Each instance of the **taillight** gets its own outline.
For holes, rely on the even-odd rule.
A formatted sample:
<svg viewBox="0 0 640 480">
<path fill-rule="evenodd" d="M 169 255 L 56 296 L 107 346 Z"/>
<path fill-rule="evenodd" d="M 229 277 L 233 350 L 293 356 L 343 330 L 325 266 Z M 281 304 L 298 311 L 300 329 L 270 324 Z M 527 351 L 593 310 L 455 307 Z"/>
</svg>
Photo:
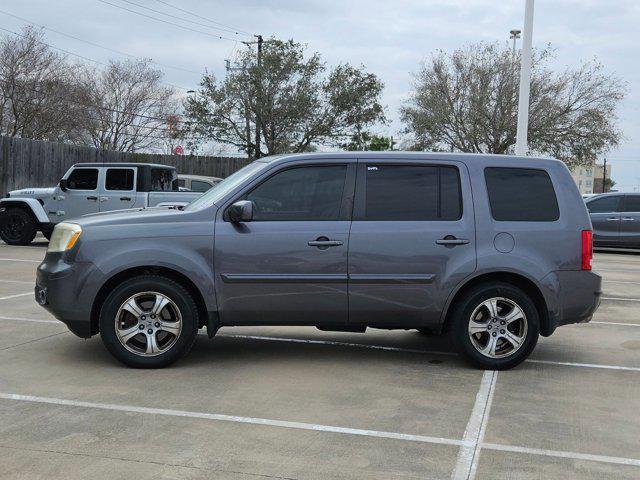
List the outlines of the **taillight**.
<svg viewBox="0 0 640 480">
<path fill-rule="evenodd" d="M 593 265 L 591 265 L 593 254 L 593 245 L 592 230 L 583 230 L 581 238 L 582 241 L 581 246 L 581 270 L 591 270 Z"/>
</svg>

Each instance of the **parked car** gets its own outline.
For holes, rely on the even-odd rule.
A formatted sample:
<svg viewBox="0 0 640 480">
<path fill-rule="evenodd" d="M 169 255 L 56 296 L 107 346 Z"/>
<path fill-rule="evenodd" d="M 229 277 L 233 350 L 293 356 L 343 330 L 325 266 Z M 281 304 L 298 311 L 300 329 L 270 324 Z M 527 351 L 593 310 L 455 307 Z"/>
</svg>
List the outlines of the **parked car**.
<svg viewBox="0 0 640 480">
<path fill-rule="evenodd" d="M 594 235 L 594 243 L 596 247 L 640 248 L 640 194 L 615 192 L 596 195 L 585 201 L 590 214 Z"/>
<path fill-rule="evenodd" d="M 199 328 L 205 327 L 210 337 L 222 326 L 265 325 L 309 325 L 324 330 L 363 332 L 369 327 L 450 333 L 463 356 L 481 368 L 502 369 L 513 367 L 529 356 L 540 335 L 550 336 L 559 325 L 590 321 L 601 296 L 601 277 L 591 270 L 591 226 L 586 207 L 564 163 L 556 160 L 488 155 L 353 152 L 330 154 L 300 154 L 269 157 L 251 163 L 181 210 L 153 209 L 84 217 L 57 225 L 44 260 L 37 269 L 36 300 L 83 339 L 99 333 L 110 353 L 127 365 L 146 368 L 167 366 L 190 350 Z"/>
<path fill-rule="evenodd" d="M 205 192 L 223 180 L 217 177 L 200 176 L 196 175 L 178 174 L 178 183 L 180 190 L 185 189 L 184 191 L 191 191 L 204 193 Z"/>
<path fill-rule="evenodd" d="M 55 188 L 30 188 L 12 191 L 4 199 L 0 199 L 0 238 L 6 243 L 12 245 L 25 245 L 30 244 L 39 230 L 46 238 L 50 238 L 55 224 L 87 214 L 117 210 L 157 206 L 184 205 L 202 194 L 178 192 L 178 182 L 175 168 L 157 164 L 121 163 L 98 164 L 94 163 L 80 163 L 72 166 L 65 174 Z"/>
</svg>

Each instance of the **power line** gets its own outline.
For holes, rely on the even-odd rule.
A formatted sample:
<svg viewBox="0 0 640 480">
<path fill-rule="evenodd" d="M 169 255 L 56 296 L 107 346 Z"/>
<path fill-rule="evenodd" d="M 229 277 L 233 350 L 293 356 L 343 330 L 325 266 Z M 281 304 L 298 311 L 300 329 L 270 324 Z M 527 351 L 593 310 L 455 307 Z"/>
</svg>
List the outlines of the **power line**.
<svg viewBox="0 0 640 480">
<path fill-rule="evenodd" d="M 0 13 L 7 15 L 25 22 L 31 25 L 37 26 L 78 41 L 115 53 L 133 58 L 140 59 L 141 57 L 125 52 L 113 49 L 66 33 L 46 26 L 47 25 L 39 25 L 29 20 L 11 13 L 1 10 Z M 183 71 L 200 75 L 203 72 L 198 72 L 180 67 L 164 64 L 151 60 L 156 65 L 164 67 Z"/>
<path fill-rule="evenodd" d="M 211 33 L 181 25 L 136 11 L 123 6 L 112 3 L 105 0 L 97 0 L 100 2 L 121 9 L 125 10 L 138 15 L 158 21 L 167 24 L 180 28 L 194 32 L 203 34 L 214 38 L 236 42 L 239 40 L 230 38 L 222 36 L 216 35 Z"/>
<path fill-rule="evenodd" d="M 153 116 L 116 109 L 88 103 L 64 96 L 57 95 L 53 98 L 63 99 L 77 105 L 84 106 L 90 108 L 94 108 L 113 113 L 118 113 L 124 115 L 128 115 L 158 121 L 166 122 L 167 118 Z M 30 88 L 22 84 L 21 88 L 42 95 L 47 95 L 52 96 L 50 94 L 34 88 Z M 178 114 L 171 114 L 171 116 L 180 117 L 184 117 L 184 115 Z"/>
<path fill-rule="evenodd" d="M 160 3 L 180 11 L 201 19 L 205 20 L 214 24 L 229 28 L 229 29 L 233 30 L 237 33 L 238 32 L 251 36 L 254 35 L 249 32 L 215 21 L 184 9 L 171 4 L 163 0 L 155 0 Z"/>
<path fill-rule="evenodd" d="M 163 15 L 170 18 L 190 23 L 207 28 L 218 30 L 228 33 L 232 33 L 236 35 L 239 35 L 238 31 L 236 31 L 227 27 L 218 27 L 198 22 L 185 18 L 166 13 L 162 11 L 151 8 L 129 0 L 119 0 L 121 1 L 158 14 Z"/>
<path fill-rule="evenodd" d="M 51 48 L 62 52 L 85 60 L 91 62 L 107 67 L 109 66 L 109 64 L 87 57 L 75 53 L 55 46 L 41 40 L 36 40 L 37 42 L 47 46 Z M 21 33 L 15 32 L 6 28 L 0 27 L 0 29 L 11 34 L 26 38 L 26 35 Z M 183 90 L 183 87 L 179 87 L 170 83 L 164 81 L 160 83 L 162 83 L 178 90 Z"/>
</svg>

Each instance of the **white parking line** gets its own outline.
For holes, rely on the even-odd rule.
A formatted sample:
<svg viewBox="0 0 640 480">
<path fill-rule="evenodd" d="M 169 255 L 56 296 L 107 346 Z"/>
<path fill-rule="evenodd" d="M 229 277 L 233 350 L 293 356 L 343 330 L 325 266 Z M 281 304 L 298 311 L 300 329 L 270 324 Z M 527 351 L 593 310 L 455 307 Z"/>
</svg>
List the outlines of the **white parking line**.
<svg viewBox="0 0 640 480">
<path fill-rule="evenodd" d="M 19 321 L 29 322 L 42 323 L 61 324 L 63 323 L 57 320 L 36 319 L 20 317 L 12 317 L 0 316 L 0 320 Z"/>
<path fill-rule="evenodd" d="M 180 410 L 100 403 L 0 392 L 0 399 L 24 402 L 83 408 L 184 418 L 190 418 L 286 428 L 380 438 L 463 447 L 472 446 L 473 442 L 437 437 L 372 430 L 279 420 Z M 506 445 L 489 443 L 479 441 L 478 446 L 489 450 L 522 453 L 544 456 L 585 460 L 597 462 L 635 466 L 640 466 L 640 459 L 587 454 L 576 452 L 558 451 Z M 488 417 L 485 415 L 479 431 L 479 440 L 481 440 L 485 430 Z M 490 388 L 486 409 L 490 407 L 492 392 Z M 495 389 L 495 380 L 492 384 Z"/>
<path fill-rule="evenodd" d="M 177 417 L 193 418 L 278 427 L 354 435 L 436 444 L 459 446 L 464 445 L 464 441 L 437 437 L 371 430 L 289 421 L 250 417 L 179 410 L 99 403 L 61 399 L 59 398 L 43 397 L 0 392 L 0 398 L 9 400 L 96 409 Z"/>
<path fill-rule="evenodd" d="M 592 461 L 596 462 L 635 466 L 640 466 L 640 459 L 636 459 L 579 453 L 575 452 L 559 451 L 513 446 L 489 443 L 483 443 L 482 448 L 496 451 L 507 452 L 521 453 L 570 459 Z"/>
<path fill-rule="evenodd" d="M 233 335 L 219 334 L 218 337 L 223 337 L 283 342 L 322 344 L 338 346 L 346 346 L 353 347 L 395 351 L 400 352 L 454 356 L 459 356 L 454 352 L 448 352 L 432 351 L 416 349 L 407 349 L 399 347 L 387 347 L 375 345 L 362 344 L 332 341 L 294 339 L 282 337 L 273 337 L 249 335 Z M 640 367 L 631 367 L 597 364 L 578 363 L 568 362 L 528 359 L 524 361 L 530 363 L 534 363 L 569 366 L 594 368 L 635 371 L 640 371 Z"/>
<path fill-rule="evenodd" d="M 497 377 L 497 371 L 484 371 L 479 390 L 467 425 L 462 439 L 468 444 L 460 447 L 455 468 L 451 476 L 452 480 L 468 480 L 474 478 L 479 456 L 479 443 L 484 439 L 484 433 L 488 419 Z"/>
<path fill-rule="evenodd" d="M 20 262 L 34 263 L 38 263 L 38 264 L 42 262 L 42 260 L 33 260 L 23 259 L 5 258 L 0 258 L 0 261 Z"/>
<path fill-rule="evenodd" d="M 326 345 L 398 352 L 433 355 L 458 356 L 455 352 L 436 351 L 375 345 L 323 340 L 300 339 L 280 337 L 231 334 L 218 334 L 217 337 L 245 339 L 250 339 L 262 341 L 308 344 Z M 640 367 L 631 367 L 601 364 L 594 364 L 554 361 L 528 359 L 524 362 L 533 363 L 601 369 L 636 371 L 640 371 Z M 18 321 L 42 323 L 61 324 L 56 320 L 51 320 L 0 316 L 0 320 Z M 206 336 L 206 332 L 200 332 L 199 335 Z"/>
<path fill-rule="evenodd" d="M 34 294 L 34 292 L 25 292 L 27 293 L 23 293 L 6 296 L 0 297 L 0 300 L 6 300 L 19 297 L 31 295 L 32 297 Z"/>
<path fill-rule="evenodd" d="M 616 301 L 623 301 L 640 302 L 640 299 L 634 298 L 614 297 L 601 297 L 601 300 Z"/>
<path fill-rule="evenodd" d="M 629 323 L 613 322 L 593 321 L 587 323 L 593 324 L 612 325 L 625 326 L 636 327 L 640 327 L 640 324 Z"/>
<path fill-rule="evenodd" d="M 627 284 L 640 285 L 640 282 L 632 281 L 623 281 L 611 280 L 603 279 L 603 282 L 606 283 L 610 283 Z"/>
<path fill-rule="evenodd" d="M 0 283 L 5 283 L 24 284 L 33 285 L 36 283 L 33 281 L 24 281 L 12 280 L 8 280 L 0 279 Z"/>
</svg>

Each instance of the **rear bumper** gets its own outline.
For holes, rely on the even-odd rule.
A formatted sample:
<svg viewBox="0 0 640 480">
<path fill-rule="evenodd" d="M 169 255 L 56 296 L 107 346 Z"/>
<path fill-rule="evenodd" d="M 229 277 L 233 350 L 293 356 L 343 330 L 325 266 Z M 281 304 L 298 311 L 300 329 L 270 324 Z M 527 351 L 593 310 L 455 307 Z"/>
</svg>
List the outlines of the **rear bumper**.
<svg viewBox="0 0 640 480">
<path fill-rule="evenodd" d="M 96 267 L 91 263 L 80 262 L 71 264 L 64 261 L 64 253 L 48 253 L 37 269 L 35 292 L 35 298 L 38 303 L 58 319 L 67 325 L 71 332 L 80 337 L 87 338 L 94 334 L 91 324 L 91 310 L 96 291 L 94 293 L 91 280 L 98 276 Z"/>
<path fill-rule="evenodd" d="M 589 322 L 600 303 L 602 294 L 602 280 L 599 274 L 592 271 L 556 271 L 548 276 L 545 283 L 552 283 L 557 296 L 557 311 L 550 313 L 549 331 L 543 333 L 550 334 L 559 326 L 570 324 Z"/>
</svg>

